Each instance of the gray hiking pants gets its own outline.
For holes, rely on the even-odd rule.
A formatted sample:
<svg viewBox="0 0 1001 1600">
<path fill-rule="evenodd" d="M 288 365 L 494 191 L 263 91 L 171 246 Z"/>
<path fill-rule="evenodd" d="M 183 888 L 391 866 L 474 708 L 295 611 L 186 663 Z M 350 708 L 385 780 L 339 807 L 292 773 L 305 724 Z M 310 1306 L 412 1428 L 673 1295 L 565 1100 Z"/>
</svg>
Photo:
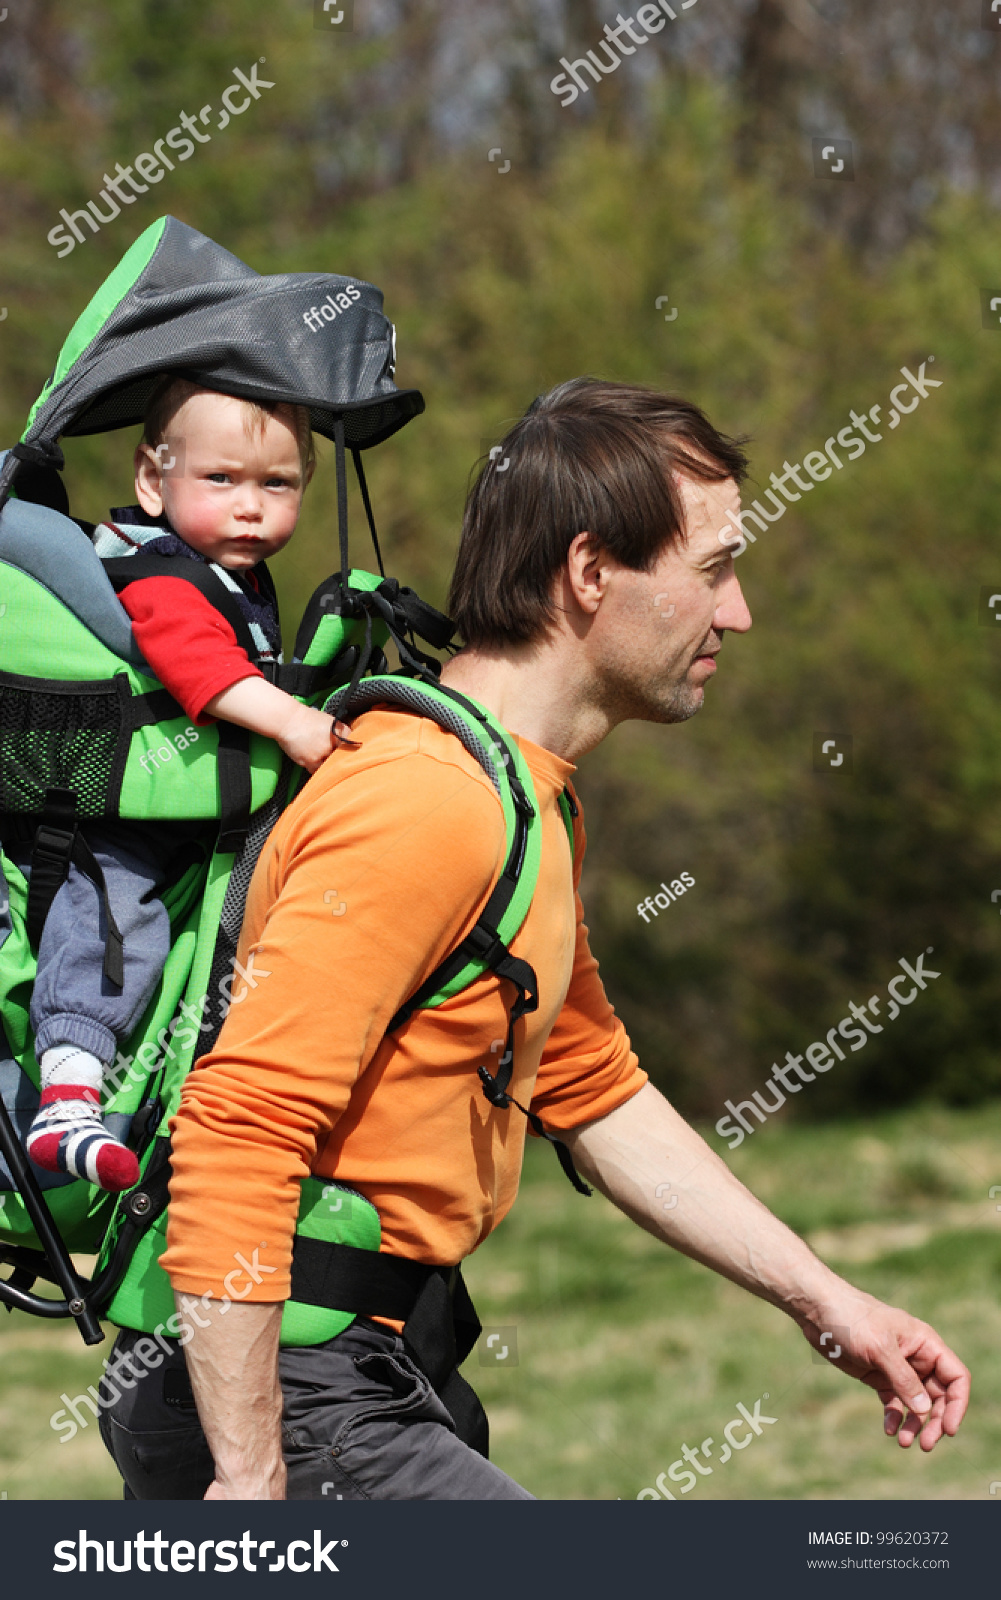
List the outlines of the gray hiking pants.
<svg viewBox="0 0 1001 1600">
<path fill-rule="evenodd" d="M 161 839 L 152 828 L 116 823 L 114 835 L 89 822 L 82 830 L 104 873 L 112 912 L 124 939 L 124 987 L 120 991 L 103 976 L 105 919 L 98 888 L 73 863 L 53 901 L 42 931 L 30 1012 L 37 1056 L 55 1044 L 72 1044 L 108 1064 L 114 1061 L 118 1045 L 129 1037 L 146 1008 L 162 972 L 170 949 L 169 916 L 159 896 L 171 854 L 177 849 L 177 835 Z M 11 846 L 8 851 L 21 871 L 30 877 L 30 847 Z"/>
<path fill-rule="evenodd" d="M 359 1317 L 347 1329 L 322 1345 L 280 1351 L 279 1370 L 284 1399 L 283 1451 L 288 1473 L 288 1500 L 530 1500 L 536 1498 L 456 1437 L 452 1420 L 424 1373 L 409 1359 L 400 1336 Z M 212 1457 L 197 1415 L 181 1345 L 165 1337 L 171 1352 L 156 1369 L 141 1376 L 100 1413 L 101 1435 L 125 1482 L 126 1499 L 201 1499 L 214 1476 Z M 131 1350 L 142 1334 L 123 1329 L 116 1342 L 115 1355 Z M 106 1379 L 100 1393 L 114 1386 Z"/>
</svg>

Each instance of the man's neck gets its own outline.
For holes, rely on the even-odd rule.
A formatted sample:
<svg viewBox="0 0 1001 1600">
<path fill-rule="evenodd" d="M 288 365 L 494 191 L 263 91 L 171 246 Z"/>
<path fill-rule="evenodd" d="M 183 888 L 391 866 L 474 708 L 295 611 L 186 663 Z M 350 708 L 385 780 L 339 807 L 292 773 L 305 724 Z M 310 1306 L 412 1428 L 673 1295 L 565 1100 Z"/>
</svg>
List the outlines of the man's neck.
<svg viewBox="0 0 1001 1600">
<path fill-rule="evenodd" d="M 613 724 L 609 716 L 587 700 L 586 686 L 580 682 L 559 650 L 523 645 L 505 653 L 467 648 L 445 665 L 440 680 L 448 687 L 477 699 L 510 731 L 573 763 L 603 740 Z"/>
</svg>

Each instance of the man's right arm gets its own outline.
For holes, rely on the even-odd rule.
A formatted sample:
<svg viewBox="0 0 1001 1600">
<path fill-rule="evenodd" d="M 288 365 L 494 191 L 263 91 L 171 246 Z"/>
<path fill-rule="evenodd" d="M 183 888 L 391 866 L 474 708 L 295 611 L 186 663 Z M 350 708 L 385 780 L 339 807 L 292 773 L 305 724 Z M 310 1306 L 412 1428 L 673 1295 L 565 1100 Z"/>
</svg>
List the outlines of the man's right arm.
<svg viewBox="0 0 1001 1600">
<path fill-rule="evenodd" d="M 215 1478 L 204 1499 L 285 1499 L 286 1476 L 281 1439 L 282 1395 L 278 1377 L 278 1347 L 283 1303 L 243 1304 L 217 1300 L 197 1303 L 198 1325 L 183 1303 L 190 1298 L 181 1294 L 175 1297 L 181 1317 L 196 1331 L 186 1348 L 186 1359 L 201 1421 L 215 1465 Z"/>
</svg>

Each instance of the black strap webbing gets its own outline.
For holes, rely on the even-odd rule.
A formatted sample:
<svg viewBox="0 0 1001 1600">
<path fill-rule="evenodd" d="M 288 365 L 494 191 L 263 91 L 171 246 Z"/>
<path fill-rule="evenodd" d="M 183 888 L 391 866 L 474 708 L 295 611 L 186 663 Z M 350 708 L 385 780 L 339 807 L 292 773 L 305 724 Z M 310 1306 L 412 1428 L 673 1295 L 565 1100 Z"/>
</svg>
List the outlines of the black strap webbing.
<svg viewBox="0 0 1001 1600">
<path fill-rule="evenodd" d="M 346 597 L 349 585 L 348 502 L 345 451 L 345 433 L 343 417 L 338 416 L 335 420 L 335 463 L 337 518 L 342 592 Z"/>
<path fill-rule="evenodd" d="M 111 984 L 120 990 L 124 988 L 124 940 L 112 913 L 104 874 L 100 865 L 83 835 L 77 829 L 72 848 L 72 862 L 94 882 L 102 901 L 105 916 L 106 928 L 103 968 L 105 976 Z"/>
<path fill-rule="evenodd" d="M 252 800 L 252 785 L 248 730 L 227 722 L 218 722 L 218 728 L 217 766 L 220 792 L 220 822 L 217 848 L 221 852 L 237 852 L 242 848 L 249 825 Z"/>
<path fill-rule="evenodd" d="M 71 862 L 92 881 L 101 899 L 106 926 L 103 971 L 107 980 L 120 990 L 124 985 L 124 942 L 111 908 L 104 873 L 89 844 L 79 831 L 76 795 L 74 791 L 53 788 L 46 791 L 44 815 L 34 835 L 26 911 L 26 926 L 29 940 L 37 948 L 47 916 L 57 892 L 66 879 Z"/>
<path fill-rule="evenodd" d="M 273 662 L 260 663 L 260 669 L 267 680 L 290 695 L 305 697 L 324 687 L 333 675 L 331 663 L 307 664 L 300 662 L 277 663 Z"/>
<path fill-rule="evenodd" d="M 0 510 L 5 505 L 23 466 L 27 464 L 32 467 L 61 471 L 65 463 L 62 450 L 56 440 L 43 440 L 36 443 L 17 442 L 7 453 L 0 472 Z"/>
<path fill-rule="evenodd" d="M 164 721 L 171 720 L 184 715 L 184 710 L 166 688 L 142 694 L 129 696 L 123 699 L 123 720 L 129 732 Z"/>
<path fill-rule="evenodd" d="M 361 451 L 355 447 L 351 453 L 371 535 L 375 554 L 381 576 L 385 581 L 386 575 L 375 525 L 365 472 L 362 464 Z"/>
<path fill-rule="evenodd" d="M 297 1232 L 293 1244 L 290 1297 L 296 1301 L 366 1315 L 374 1315 L 406 1321 L 429 1277 L 436 1272 L 450 1282 L 459 1268 L 438 1268 L 381 1252 L 309 1238 Z"/>
<path fill-rule="evenodd" d="M 487 1418 L 475 1393 L 457 1369 L 473 1348 L 482 1330 L 459 1267 L 430 1266 L 379 1252 L 294 1235 L 290 1297 L 296 1301 L 363 1315 L 389 1318 L 404 1322 L 402 1337 L 408 1353 L 425 1374 L 455 1422 L 458 1437 L 485 1457 L 488 1453 Z"/>
<path fill-rule="evenodd" d="M 247 654 L 251 662 L 255 662 L 259 653 L 248 623 L 234 595 L 207 563 L 140 551 L 132 556 L 106 559 L 102 563 L 116 593 L 127 587 L 131 582 L 149 578 L 164 577 L 175 578 L 193 584 L 224 618 L 233 630 L 238 644 Z"/>
</svg>

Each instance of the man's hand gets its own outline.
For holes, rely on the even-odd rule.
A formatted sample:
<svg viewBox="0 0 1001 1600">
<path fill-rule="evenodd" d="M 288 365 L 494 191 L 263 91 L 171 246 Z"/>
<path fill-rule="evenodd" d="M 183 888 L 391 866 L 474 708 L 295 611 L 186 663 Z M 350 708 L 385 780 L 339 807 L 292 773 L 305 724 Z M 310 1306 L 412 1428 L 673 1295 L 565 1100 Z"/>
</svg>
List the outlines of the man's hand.
<svg viewBox="0 0 1001 1600">
<path fill-rule="evenodd" d="M 906 1448 L 920 1432 L 922 1450 L 929 1452 L 943 1435 L 956 1433 L 969 1401 L 970 1373 L 931 1326 L 854 1288 L 823 1264 L 803 1242 L 746 1189 L 668 1101 L 648 1082 L 631 1100 L 597 1121 L 563 1135 L 580 1170 L 627 1215 L 658 1238 L 781 1309 L 796 1321 L 813 1347 L 830 1357 L 832 1329 L 849 1329 L 849 1349 L 831 1363 L 876 1390 L 884 1406 L 884 1430 Z"/>
<path fill-rule="evenodd" d="M 282 1396 L 278 1375 L 278 1341 L 284 1302 L 252 1304 L 174 1294 L 181 1318 L 194 1332 L 184 1351 L 199 1415 L 215 1464 L 215 1478 L 203 1498 L 233 1500 L 285 1499 L 286 1477 L 281 1441 Z"/>
<path fill-rule="evenodd" d="M 969 1404 L 970 1372 L 932 1327 L 901 1309 L 890 1306 L 855 1289 L 800 1324 L 808 1342 L 838 1368 L 875 1390 L 884 1405 L 884 1431 L 908 1449 L 918 1435 L 923 1452 L 931 1451 L 943 1434 L 954 1436 Z M 848 1330 L 848 1342 L 835 1357 L 829 1329 Z"/>
</svg>

